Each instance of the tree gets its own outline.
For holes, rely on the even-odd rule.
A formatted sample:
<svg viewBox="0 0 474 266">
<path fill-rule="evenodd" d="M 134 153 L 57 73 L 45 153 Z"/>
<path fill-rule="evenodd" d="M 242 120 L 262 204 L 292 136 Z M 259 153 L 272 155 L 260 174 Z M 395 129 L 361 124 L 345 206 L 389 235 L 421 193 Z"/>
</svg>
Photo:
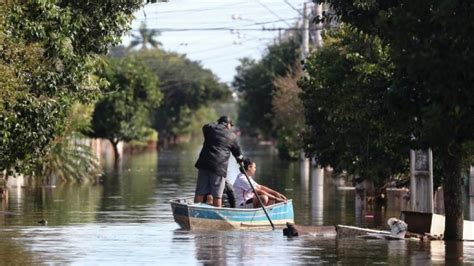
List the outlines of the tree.
<svg viewBox="0 0 474 266">
<path fill-rule="evenodd" d="M 8 1 L 0 5 L 0 84 L 2 88 L 0 98 L 0 133 L 2 133 L 0 155 L 0 171 L 7 170 L 7 174 L 20 173 L 26 174 L 32 172 L 48 152 L 52 141 L 63 134 L 69 113 L 75 101 L 89 102 L 95 99 L 100 93 L 97 80 L 93 75 L 94 67 L 97 55 L 106 52 L 108 47 L 118 43 L 122 34 L 126 31 L 135 11 L 142 5 L 142 1 L 48 1 L 34 0 L 19 3 Z"/>
<path fill-rule="evenodd" d="M 294 71 L 289 73 L 282 77 L 276 77 L 273 82 L 276 89 L 272 101 L 272 110 L 274 114 L 273 124 L 276 131 L 277 143 L 277 147 L 279 152 L 279 156 L 285 159 L 297 159 L 299 156 L 303 148 L 303 133 L 306 130 L 303 105 L 302 101 L 299 97 L 302 91 L 298 85 L 298 82 L 301 78 L 303 73 L 301 67 L 296 67 Z"/>
<path fill-rule="evenodd" d="M 259 62 L 246 58 L 242 59 L 240 66 L 237 67 L 237 73 L 232 84 L 236 89 L 239 94 L 241 101 L 239 108 L 239 125 L 245 130 L 251 133 L 255 132 L 266 138 L 275 136 L 273 129 L 273 124 L 274 114 L 272 108 L 272 99 L 276 89 L 273 81 L 276 76 L 284 76 L 294 68 L 299 56 L 299 44 L 291 38 L 279 44 L 272 45 L 268 47 L 268 51 Z"/>
<path fill-rule="evenodd" d="M 42 164 L 40 164 L 35 172 L 37 178 L 43 179 L 43 182 L 50 185 L 58 178 L 65 181 L 76 181 L 80 182 L 92 180 L 103 174 L 102 167 L 99 162 L 98 158 L 94 154 L 89 146 L 83 143 L 84 135 L 80 133 L 86 130 L 90 130 L 90 121 L 92 110 L 91 106 L 86 106 L 79 104 L 75 104 L 67 119 L 68 121 L 64 132 L 51 143 L 51 149 L 45 157 Z"/>
<path fill-rule="evenodd" d="M 146 50 L 147 49 L 147 45 L 151 45 L 153 48 L 157 48 L 162 45 L 162 43 L 158 41 L 155 40 L 155 36 L 156 37 L 161 35 L 160 31 L 152 29 L 152 30 L 146 28 L 146 23 L 142 22 L 142 23 L 139 29 L 139 36 L 135 35 L 132 34 L 133 39 L 127 49 L 129 50 L 132 49 L 137 46 L 140 45 L 142 50 Z"/>
<path fill-rule="evenodd" d="M 48 152 L 51 142 L 64 131 L 67 123 L 67 115 L 75 101 L 88 102 L 95 98 L 99 91 L 92 73 L 96 55 L 105 52 L 109 45 L 118 43 L 121 35 L 126 31 L 133 14 L 141 5 L 141 1 L 112 2 L 64 1 L 58 2 L 29 1 L 21 3 L 9 2 L 0 5 L 0 38 L 1 44 L 0 63 L 2 95 L 0 102 L 0 131 L 2 135 L 0 154 L 0 171 L 7 170 L 7 175 L 14 173 L 28 173 L 34 171 L 35 167 Z"/>
<path fill-rule="evenodd" d="M 306 151 L 310 156 L 314 156 L 322 166 L 332 166 L 338 174 L 347 171 L 364 179 L 368 179 L 380 184 L 392 175 L 405 172 L 408 166 L 406 156 L 408 152 L 408 141 L 404 137 L 392 132 L 390 127 L 400 122 L 391 114 L 390 104 L 387 100 L 389 92 L 387 88 L 392 84 L 393 66 L 388 55 L 388 49 L 378 38 L 372 38 L 346 27 L 341 28 L 330 32 L 326 35 L 325 46 L 310 56 L 306 61 L 305 68 L 308 75 L 300 81 L 302 90 L 301 99 L 304 105 L 306 120 L 309 126 L 309 130 L 305 136 Z"/>
<path fill-rule="evenodd" d="M 128 57 L 117 59 L 112 58 L 107 60 L 99 75 L 108 81 L 107 92 L 99 101 L 96 105 L 92 117 L 92 129 L 91 136 L 108 139 L 111 143 L 114 149 L 115 161 L 118 162 L 120 158 L 117 146 L 119 142 L 124 141 L 138 140 L 146 136 L 150 133 L 149 129 L 150 125 L 150 110 L 159 106 L 162 98 L 162 94 L 158 87 L 158 80 L 139 59 L 134 56 L 128 56 Z"/>
<path fill-rule="evenodd" d="M 444 191 L 444 198 L 446 219 L 445 233 L 445 240 L 461 240 L 463 235 L 462 170 L 471 157 L 469 147 L 474 139 L 474 124 L 473 107 L 474 91 L 471 87 L 474 79 L 471 69 L 474 63 L 472 49 L 474 38 L 469 30 L 474 24 L 470 16 L 474 9 L 474 5 L 468 1 L 410 1 L 406 0 L 386 1 L 351 1 L 327 0 L 322 2 L 329 3 L 338 19 L 367 34 L 377 36 L 390 47 L 389 53 L 394 65 L 394 83 L 390 88 L 397 115 L 406 121 L 404 125 L 394 125 L 391 130 L 410 135 L 412 141 L 411 148 L 432 148 L 435 156 L 439 157 L 443 167 Z"/>
<path fill-rule="evenodd" d="M 161 145 L 173 140 L 180 134 L 189 133 L 188 121 L 192 114 L 194 114 L 201 108 L 216 100 L 226 101 L 230 96 L 230 91 L 226 85 L 219 82 L 216 76 L 209 70 L 203 68 L 200 63 L 189 60 L 183 55 L 156 50 L 152 51 L 138 51 L 135 55 L 143 61 L 160 81 L 160 87 L 163 94 L 163 102 L 158 108 L 154 108 L 152 112 L 152 126 L 159 134 L 159 141 Z"/>
</svg>

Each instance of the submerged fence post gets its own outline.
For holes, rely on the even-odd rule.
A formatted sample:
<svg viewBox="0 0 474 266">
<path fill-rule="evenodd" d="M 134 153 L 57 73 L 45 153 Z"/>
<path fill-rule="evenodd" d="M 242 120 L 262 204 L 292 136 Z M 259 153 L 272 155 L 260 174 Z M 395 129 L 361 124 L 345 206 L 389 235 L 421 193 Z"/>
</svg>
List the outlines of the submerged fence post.
<svg viewBox="0 0 474 266">
<path fill-rule="evenodd" d="M 412 211 L 416 211 L 429 213 L 433 213 L 433 166 L 432 149 L 426 150 L 410 150 L 410 171 L 411 175 L 410 182 L 410 202 Z"/>
</svg>

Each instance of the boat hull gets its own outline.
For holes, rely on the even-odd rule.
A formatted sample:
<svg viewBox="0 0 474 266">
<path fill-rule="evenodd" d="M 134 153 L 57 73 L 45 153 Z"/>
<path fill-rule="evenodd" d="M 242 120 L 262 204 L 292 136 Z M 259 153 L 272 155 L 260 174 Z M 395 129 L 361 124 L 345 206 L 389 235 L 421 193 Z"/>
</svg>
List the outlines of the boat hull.
<svg viewBox="0 0 474 266">
<path fill-rule="evenodd" d="M 271 226 L 262 208 L 251 209 L 229 208 L 218 208 L 205 204 L 195 204 L 189 199 L 170 200 L 175 222 L 182 228 L 188 230 L 244 230 L 271 229 Z M 275 227 L 284 228 L 287 222 L 294 223 L 294 217 L 292 201 L 290 200 L 286 203 L 281 203 L 265 207 Z"/>
</svg>

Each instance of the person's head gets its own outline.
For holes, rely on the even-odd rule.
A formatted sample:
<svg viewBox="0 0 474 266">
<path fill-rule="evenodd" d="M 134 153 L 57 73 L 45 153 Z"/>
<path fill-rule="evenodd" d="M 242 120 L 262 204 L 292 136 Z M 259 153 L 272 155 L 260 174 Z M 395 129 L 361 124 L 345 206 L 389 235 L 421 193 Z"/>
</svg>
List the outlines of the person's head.
<svg viewBox="0 0 474 266">
<path fill-rule="evenodd" d="M 217 123 L 222 124 L 224 124 L 227 128 L 231 128 L 233 125 L 232 119 L 228 116 L 221 116 L 217 121 Z"/>
<path fill-rule="evenodd" d="M 250 159 L 249 158 L 245 158 L 243 161 L 243 165 L 244 169 L 241 169 L 241 171 L 243 170 L 250 176 L 254 176 L 254 175 L 256 171 L 256 163 Z"/>
</svg>

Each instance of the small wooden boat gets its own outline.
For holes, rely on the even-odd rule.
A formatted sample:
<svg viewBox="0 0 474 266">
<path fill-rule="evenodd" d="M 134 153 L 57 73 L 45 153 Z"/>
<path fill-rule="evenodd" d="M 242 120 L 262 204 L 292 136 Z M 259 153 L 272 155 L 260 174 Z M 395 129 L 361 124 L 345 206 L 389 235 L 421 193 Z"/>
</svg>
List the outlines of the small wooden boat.
<svg viewBox="0 0 474 266">
<path fill-rule="evenodd" d="M 262 208 L 219 208 L 203 203 L 194 203 L 192 199 L 176 199 L 170 201 L 175 222 L 182 228 L 188 230 L 245 230 L 268 229 L 272 228 Z M 287 202 L 266 206 L 266 209 L 275 227 L 281 228 L 285 227 L 287 222 L 294 223 L 294 217 L 292 199 Z"/>
</svg>

